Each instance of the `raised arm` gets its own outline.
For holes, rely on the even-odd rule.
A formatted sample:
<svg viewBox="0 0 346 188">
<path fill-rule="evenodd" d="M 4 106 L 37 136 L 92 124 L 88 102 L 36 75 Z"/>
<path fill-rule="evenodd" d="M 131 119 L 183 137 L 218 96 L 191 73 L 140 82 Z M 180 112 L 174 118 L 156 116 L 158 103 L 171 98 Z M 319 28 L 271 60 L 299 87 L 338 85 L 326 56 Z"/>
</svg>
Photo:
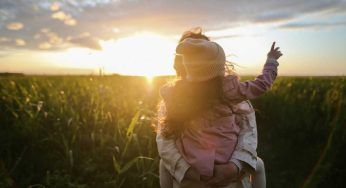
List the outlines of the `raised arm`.
<svg viewBox="0 0 346 188">
<path fill-rule="evenodd" d="M 267 60 L 263 67 L 262 73 L 253 80 L 250 81 L 240 82 L 236 76 L 227 76 L 224 81 L 224 87 L 226 97 L 231 101 L 239 102 L 248 99 L 253 99 L 258 97 L 263 94 L 270 89 L 273 83 L 277 76 L 277 68 L 279 64 L 276 60 L 283 54 L 279 51 L 279 47 L 275 48 L 275 42 L 274 42 L 267 56 Z"/>
<path fill-rule="evenodd" d="M 257 134 L 257 127 L 255 113 L 250 101 L 244 101 L 234 106 L 233 111 L 237 114 L 236 117 L 240 130 L 238 138 L 238 142 L 234 152 L 233 153 L 230 161 L 234 162 L 241 170 L 244 162 L 254 169 L 256 169 L 257 159 L 257 141 L 258 143 Z M 251 90 L 245 93 L 251 96 L 246 96 L 249 98 L 256 95 L 252 93 L 262 93 L 269 89 L 277 74 L 277 68 L 278 64 L 276 60 L 282 56 L 282 54 L 279 50 L 279 47 L 275 48 L 275 42 L 274 42 L 267 56 L 268 58 L 263 70 L 262 75 L 258 76 L 254 81 L 250 82 L 246 82 L 240 83 L 240 87 L 242 91 Z M 255 86 L 253 88 L 249 85 L 253 84 Z M 255 87 L 257 86 L 263 86 L 261 87 Z"/>
</svg>

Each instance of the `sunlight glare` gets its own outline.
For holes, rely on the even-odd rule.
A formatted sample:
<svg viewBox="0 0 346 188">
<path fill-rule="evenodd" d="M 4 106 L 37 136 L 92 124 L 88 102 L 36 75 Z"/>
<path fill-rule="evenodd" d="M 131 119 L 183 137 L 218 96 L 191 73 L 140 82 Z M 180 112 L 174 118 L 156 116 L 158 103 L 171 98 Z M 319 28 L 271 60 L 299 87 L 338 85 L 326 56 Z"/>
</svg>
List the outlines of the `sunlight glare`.
<svg viewBox="0 0 346 188">
<path fill-rule="evenodd" d="M 265 47 L 266 41 L 264 38 L 263 34 L 267 30 L 261 25 L 244 25 L 244 26 L 227 29 L 220 30 L 210 31 L 205 34 L 211 36 L 211 39 L 215 38 L 216 42 L 218 42 L 224 49 L 228 60 L 232 62 L 236 63 L 236 72 L 242 74 L 256 74 L 261 67 L 265 58 L 268 49 Z"/>
<path fill-rule="evenodd" d="M 127 37 L 116 40 L 100 41 L 100 46 L 101 44 L 103 50 L 98 54 L 100 61 L 106 72 L 111 73 L 117 73 L 133 75 L 143 75 L 148 77 L 152 77 L 156 75 L 170 74 L 174 73 L 172 67 L 173 57 L 176 44 L 176 41 L 167 37 L 161 36 L 157 34 L 145 32 L 143 33 L 138 33 L 132 36 Z"/>
<path fill-rule="evenodd" d="M 177 43 L 176 39 L 163 36 L 154 33 L 142 32 L 127 37 L 99 42 L 102 47 L 102 51 L 98 51 L 82 48 L 71 48 L 61 54 L 56 58 L 46 58 L 56 60 L 56 66 L 65 67 L 69 67 L 81 69 L 91 69 L 96 73 L 102 70 L 106 74 L 111 74 L 115 73 L 125 75 L 132 75 L 145 76 L 150 83 L 154 76 L 163 75 L 171 75 L 175 74 L 173 67 L 173 61 L 175 48 Z M 265 41 L 262 36 L 246 35 L 242 36 L 227 38 L 220 38 L 215 40 L 224 48 L 228 60 L 237 63 L 236 72 L 242 74 L 254 74 L 259 70 L 266 56 L 267 50 L 264 46 Z M 223 35 L 228 33 L 222 33 Z"/>
<path fill-rule="evenodd" d="M 150 75 L 146 75 L 145 77 L 148 83 L 151 84 L 152 83 L 155 76 Z"/>
</svg>

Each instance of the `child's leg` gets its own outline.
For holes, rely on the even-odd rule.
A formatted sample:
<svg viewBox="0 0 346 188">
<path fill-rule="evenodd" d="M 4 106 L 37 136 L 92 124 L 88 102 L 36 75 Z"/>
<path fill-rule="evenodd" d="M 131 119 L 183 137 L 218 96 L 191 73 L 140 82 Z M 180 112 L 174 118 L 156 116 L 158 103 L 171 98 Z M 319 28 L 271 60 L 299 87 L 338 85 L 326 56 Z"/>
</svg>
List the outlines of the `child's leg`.
<svg viewBox="0 0 346 188">
<path fill-rule="evenodd" d="M 173 188 L 173 179 L 171 175 L 168 171 L 163 164 L 162 160 L 160 160 L 159 170 L 159 174 L 160 186 L 162 188 Z"/>
<path fill-rule="evenodd" d="M 265 169 L 263 160 L 261 158 L 257 157 L 257 161 L 256 170 L 254 174 L 252 174 L 252 187 L 255 188 L 265 188 L 266 186 L 266 182 Z"/>
</svg>

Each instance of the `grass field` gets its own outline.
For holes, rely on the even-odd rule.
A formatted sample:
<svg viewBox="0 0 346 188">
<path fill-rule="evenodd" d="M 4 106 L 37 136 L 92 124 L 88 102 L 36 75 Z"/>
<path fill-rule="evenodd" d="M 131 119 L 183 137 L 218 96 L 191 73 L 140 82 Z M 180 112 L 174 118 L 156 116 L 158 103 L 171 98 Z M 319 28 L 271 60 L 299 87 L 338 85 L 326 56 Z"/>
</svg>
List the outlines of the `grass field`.
<svg viewBox="0 0 346 188">
<path fill-rule="evenodd" d="M 155 124 L 156 106 L 159 100 L 158 89 L 168 78 L 158 78 L 149 83 L 145 78 L 113 76 L 98 77 L 82 76 L 19 76 L 17 77 L 0 77 L 0 187 L 145 187 L 158 187 L 158 157 L 155 140 L 155 133 L 151 125 Z M 346 170 L 346 96 L 346 77 L 280 77 L 274 85 L 272 91 L 257 99 L 252 101 L 256 109 L 259 135 L 259 144 L 258 153 L 265 160 L 267 176 L 268 187 L 344 187 Z"/>
</svg>

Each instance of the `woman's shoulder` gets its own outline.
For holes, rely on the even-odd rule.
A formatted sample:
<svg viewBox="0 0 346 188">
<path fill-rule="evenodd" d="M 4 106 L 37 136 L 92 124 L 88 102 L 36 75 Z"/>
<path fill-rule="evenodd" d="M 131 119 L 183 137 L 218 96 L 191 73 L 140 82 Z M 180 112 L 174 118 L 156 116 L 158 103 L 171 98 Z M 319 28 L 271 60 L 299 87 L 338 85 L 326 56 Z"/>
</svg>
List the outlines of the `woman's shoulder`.
<svg viewBox="0 0 346 188">
<path fill-rule="evenodd" d="M 174 89 L 175 88 L 180 87 L 185 84 L 185 81 L 180 79 L 181 80 L 178 80 L 170 81 L 165 84 L 159 89 L 159 94 L 160 92 L 161 97 L 165 98 L 166 96 L 170 95 L 170 94 Z"/>
<path fill-rule="evenodd" d="M 173 87 L 174 89 L 175 83 L 173 82 L 169 82 L 165 84 L 159 89 L 160 96 L 165 100 L 166 100 L 168 96 L 169 96 L 172 91 Z"/>
<path fill-rule="evenodd" d="M 167 99 L 167 97 L 170 92 L 170 90 L 171 90 L 173 86 L 169 83 L 164 84 L 160 89 L 159 92 L 161 97 L 165 99 L 166 97 Z"/>
</svg>

